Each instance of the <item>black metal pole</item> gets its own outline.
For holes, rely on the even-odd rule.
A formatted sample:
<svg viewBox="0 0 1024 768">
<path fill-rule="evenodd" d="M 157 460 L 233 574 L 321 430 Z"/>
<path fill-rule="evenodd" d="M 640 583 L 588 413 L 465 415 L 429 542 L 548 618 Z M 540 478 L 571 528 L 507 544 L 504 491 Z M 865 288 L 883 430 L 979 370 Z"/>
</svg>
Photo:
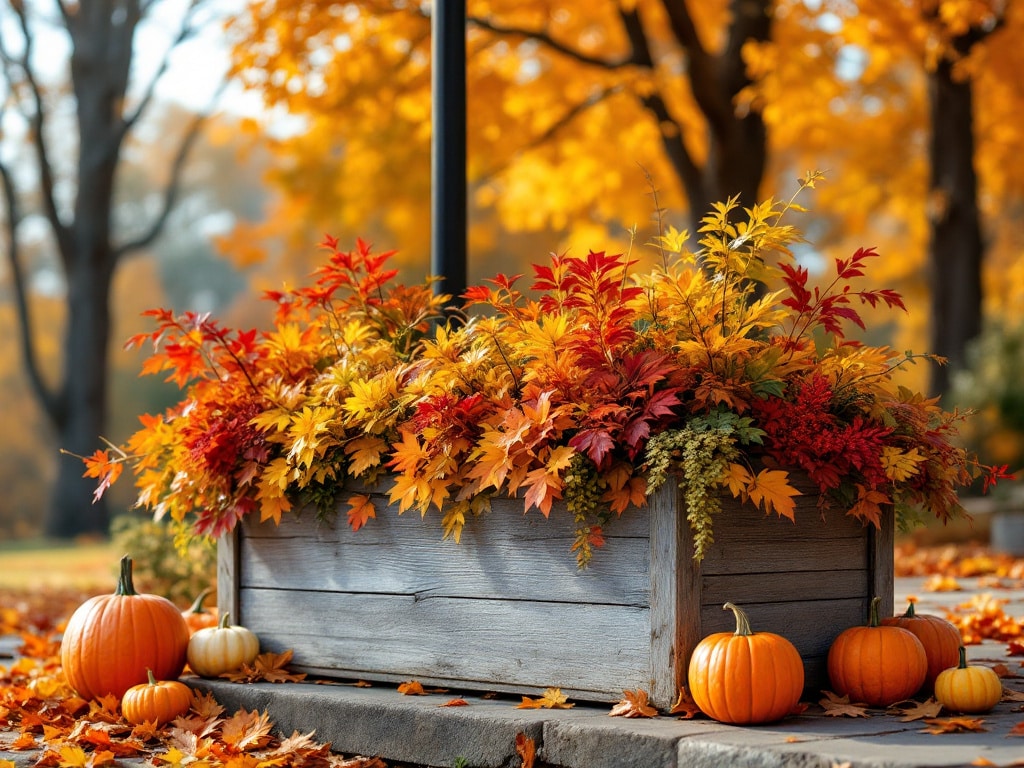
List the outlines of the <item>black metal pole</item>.
<svg viewBox="0 0 1024 768">
<path fill-rule="evenodd" d="M 467 288 L 467 259 L 466 72 L 466 0 L 434 0 L 432 15 L 432 131 L 431 154 L 432 167 L 431 236 L 431 269 L 433 274 L 444 279 L 435 285 L 435 292 L 452 294 L 454 306 L 461 306 L 459 297 Z"/>
</svg>

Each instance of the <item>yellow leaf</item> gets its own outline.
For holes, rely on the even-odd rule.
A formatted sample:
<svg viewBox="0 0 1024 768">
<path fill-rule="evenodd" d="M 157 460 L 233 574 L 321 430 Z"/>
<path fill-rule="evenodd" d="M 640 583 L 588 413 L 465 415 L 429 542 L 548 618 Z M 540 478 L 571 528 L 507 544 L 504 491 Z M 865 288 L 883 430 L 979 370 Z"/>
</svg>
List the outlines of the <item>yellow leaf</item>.
<svg viewBox="0 0 1024 768">
<path fill-rule="evenodd" d="M 563 694 L 559 688 L 553 687 L 546 689 L 542 697 L 535 699 L 529 697 L 523 696 L 520 704 L 515 707 L 518 709 L 537 709 L 541 708 L 554 709 L 568 709 L 575 705 L 568 702 L 567 697 Z"/>
<path fill-rule="evenodd" d="M 60 760 L 59 764 L 60 768 L 85 768 L 88 761 L 88 757 L 85 751 L 81 747 L 74 745 L 70 745 L 60 748 Z"/>
<path fill-rule="evenodd" d="M 788 473 L 783 470 L 775 470 L 763 469 L 748 485 L 746 491 L 750 498 L 759 508 L 763 505 L 766 512 L 774 511 L 781 517 L 786 517 L 793 522 L 795 518 L 795 502 L 793 498 L 802 494 L 788 483 Z"/>
<path fill-rule="evenodd" d="M 730 464 L 725 476 L 724 474 L 722 481 L 735 498 L 745 498 L 746 489 L 752 481 L 752 477 L 749 472 L 743 465 L 734 462 Z"/>
<path fill-rule="evenodd" d="M 917 474 L 919 470 L 919 464 L 925 460 L 917 447 L 905 452 L 891 446 L 887 446 L 882 449 L 881 458 L 881 464 L 887 478 L 896 482 L 902 482 Z"/>
<path fill-rule="evenodd" d="M 377 436 L 363 435 L 349 442 L 345 447 L 345 452 L 350 458 L 348 473 L 354 477 L 359 476 L 368 469 L 380 464 L 382 454 L 387 448 L 386 442 Z"/>
</svg>

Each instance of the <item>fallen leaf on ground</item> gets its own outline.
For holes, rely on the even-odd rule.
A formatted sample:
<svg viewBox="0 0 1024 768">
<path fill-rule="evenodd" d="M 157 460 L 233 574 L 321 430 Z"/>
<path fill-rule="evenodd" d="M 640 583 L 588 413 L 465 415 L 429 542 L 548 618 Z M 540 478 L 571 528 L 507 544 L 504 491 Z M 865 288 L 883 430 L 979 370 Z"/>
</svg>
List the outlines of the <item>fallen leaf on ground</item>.
<svg viewBox="0 0 1024 768">
<path fill-rule="evenodd" d="M 574 703 L 568 703 L 567 698 L 559 688 L 547 688 L 542 697 L 535 699 L 529 697 L 523 696 L 520 704 L 515 707 L 518 709 L 537 709 L 541 708 L 556 709 L 567 709 L 573 707 Z"/>
<path fill-rule="evenodd" d="M 933 696 L 922 703 L 912 700 L 905 702 L 900 702 L 887 710 L 887 714 L 897 716 L 902 715 L 901 722 L 908 722 L 928 718 L 934 718 L 938 716 L 942 709 L 942 705 Z M 897 706 L 900 704 L 906 704 L 911 706 Z"/>
<path fill-rule="evenodd" d="M 454 698 L 438 706 L 443 707 L 453 707 L 468 706 L 469 704 L 465 699 L 461 698 Z"/>
<path fill-rule="evenodd" d="M 1023 721 L 1016 724 L 1009 730 L 1008 735 L 1013 736 L 1024 736 L 1024 721 Z"/>
<path fill-rule="evenodd" d="M 233 682 L 248 683 L 263 681 L 275 683 L 286 682 L 298 682 L 305 679 L 306 673 L 292 673 L 287 670 L 287 666 L 292 660 L 293 652 L 290 648 L 279 654 L 271 653 L 259 654 L 252 664 L 243 664 L 239 671 L 224 673 L 219 676 Z"/>
<path fill-rule="evenodd" d="M 515 746 L 517 754 L 522 760 L 521 768 L 534 768 L 536 746 L 534 740 L 523 733 L 517 733 L 515 739 Z"/>
<path fill-rule="evenodd" d="M 623 690 L 624 699 L 620 700 L 611 710 L 609 716 L 619 716 L 627 718 L 652 718 L 660 715 L 657 709 L 648 704 L 649 695 L 645 690 L 638 689 L 635 691 Z"/>
<path fill-rule="evenodd" d="M 924 590 L 932 592 L 937 592 L 960 591 L 962 588 L 957 580 L 952 577 L 939 574 L 935 574 L 927 579 L 923 585 Z"/>
<path fill-rule="evenodd" d="M 407 695 L 426 695 L 426 692 L 420 682 L 413 680 L 399 685 L 397 689 L 400 694 Z"/>
<path fill-rule="evenodd" d="M 669 714 L 679 715 L 679 719 L 691 719 L 701 712 L 701 711 L 685 687 L 681 687 L 675 701 L 669 711 Z"/>
<path fill-rule="evenodd" d="M 1012 702 L 1019 701 L 1024 702 L 1024 692 L 1015 691 L 1004 686 L 1002 689 L 1002 695 L 1000 701 L 1005 702 Z"/>
<path fill-rule="evenodd" d="M 825 695 L 818 703 L 823 709 L 826 716 L 838 717 L 842 716 L 851 717 L 860 717 L 867 718 L 871 716 L 867 711 L 866 706 L 858 703 L 851 703 L 848 694 L 840 697 L 834 693 L 826 690 L 821 692 Z"/>
<path fill-rule="evenodd" d="M 935 718 L 923 720 L 929 726 L 921 732 L 932 734 L 960 733 L 961 732 L 984 732 L 989 729 L 983 727 L 984 719 L 960 717 L 954 717 L 952 718 Z"/>
</svg>

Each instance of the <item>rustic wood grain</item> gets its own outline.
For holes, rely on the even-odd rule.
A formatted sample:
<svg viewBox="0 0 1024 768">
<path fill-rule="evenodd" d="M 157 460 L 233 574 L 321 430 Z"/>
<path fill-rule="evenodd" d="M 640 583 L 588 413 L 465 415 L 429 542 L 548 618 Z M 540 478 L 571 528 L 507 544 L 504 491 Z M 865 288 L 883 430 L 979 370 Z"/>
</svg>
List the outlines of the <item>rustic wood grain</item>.
<svg viewBox="0 0 1024 768">
<path fill-rule="evenodd" d="M 341 522 L 333 527 L 283 520 L 280 529 L 269 523 L 244 523 L 247 549 L 240 580 L 245 587 L 402 594 L 423 597 L 439 596 L 522 599 L 644 606 L 649 605 L 649 520 L 646 510 L 611 522 L 617 534 L 606 536 L 606 545 L 595 553 L 591 566 L 581 572 L 572 553 L 573 523 L 564 509 L 552 512 L 551 519 L 535 521 L 501 510 L 468 521 L 460 543 L 442 541 L 434 521 L 425 521 L 412 512 L 401 516 L 383 513 L 356 533 Z"/>
<path fill-rule="evenodd" d="M 487 690 L 515 691 L 523 687 L 542 688 L 553 686 L 575 691 L 588 691 L 599 699 L 618 700 L 623 689 L 648 686 L 650 661 L 649 610 L 624 606 L 598 606 L 524 601 L 436 598 L 419 600 L 408 596 L 242 589 L 241 614 L 247 626 L 257 628 L 264 651 L 294 650 L 295 668 L 330 668 L 335 676 L 376 679 L 381 672 L 398 677 Z"/>
<path fill-rule="evenodd" d="M 240 551 L 241 532 L 237 529 L 221 536 L 218 541 L 217 556 L 217 608 L 219 615 L 227 612 L 236 624 L 239 620 L 239 597 L 241 586 L 241 577 L 242 571 Z"/>
<path fill-rule="evenodd" d="M 559 504 L 547 520 L 534 511 L 524 517 L 520 500 L 496 500 L 492 513 L 468 520 L 461 544 L 442 542 L 438 516 L 401 515 L 374 489 L 379 514 L 364 529 L 353 533 L 341 519 L 333 525 L 318 524 L 312 514 L 285 517 L 280 526 L 245 522 L 238 533 L 220 541 L 218 602 L 259 633 L 265 650 L 294 649 L 296 668 L 322 675 L 388 681 L 415 679 L 432 685 L 514 692 L 535 692 L 554 685 L 577 697 L 599 701 L 618 701 L 624 688 L 644 688 L 658 707 L 667 707 L 683 683 L 691 650 L 706 634 L 734 630 L 734 618 L 720 607 L 727 599 L 745 607 L 755 631 L 771 631 L 788 637 L 802 653 L 810 692 L 828 685 L 825 662 L 829 645 L 842 629 L 864 623 L 870 595 L 879 593 L 892 611 L 892 515 L 878 533 L 843 515 L 832 512 L 826 524 L 812 497 L 799 498 L 795 524 L 728 499 L 715 525 L 715 541 L 701 564 L 693 560 L 692 538 L 678 487 L 661 488 L 644 510 L 631 510 L 605 527 L 607 546 L 596 551 L 590 569 L 578 571 L 571 551 L 573 522 Z"/>
</svg>

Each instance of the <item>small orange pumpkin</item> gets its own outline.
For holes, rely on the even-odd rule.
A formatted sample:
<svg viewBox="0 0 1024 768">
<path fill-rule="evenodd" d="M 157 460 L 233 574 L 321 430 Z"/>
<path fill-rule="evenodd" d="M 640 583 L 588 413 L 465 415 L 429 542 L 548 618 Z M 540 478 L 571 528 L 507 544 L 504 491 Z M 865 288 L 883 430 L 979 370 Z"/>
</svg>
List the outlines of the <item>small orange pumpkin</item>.
<svg viewBox="0 0 1024 768">
<path fill-rule="evenodd" d="M 133 725 L 156 721 L 157 725 L 162 725 L 187 712 L 192 707 L 193 697 L 191 689 L 183 683 L 176 681 L 157 681 L 152 671 L 147 669 L 148 682 L 130 688 L 125 692 L 121 702 L 122 716 Z"/>
<path fill-rule="evenodd" d="M 147 681 L 147 668 L 160 680 L 175 680 L 181 673 L 185 664 L 189 633 L 178 607 L 162 596 L 136 593 L 132 578 L 132 559 L 126 555 L 121 560 L 118 584 L 114 594 L 91 597 L 75 610 L 68 622 L 61 643 L 61 662 L 69 685 L 83 698 L 90 699 L 112 694 L 119 699 L 129 688 Z"/>
<path fill-rule="evenodd" d="M 793 711 L 803 690 L 804 680 L 803 662 L 798 652 L 789 640 L 777 634 L 766 632 L 752 633 L 746 613 L 728 601 L 722 610 L 732 610 L 736 619 L 736 633 L 721 632 L 710 635 L 698 643 L 690 659 L 688 670 L 688 682 L 691 695 L 698 706 L 706 715 L 721 722 L 735 724 L 763 723 L 778 720 Z"/>
<path fill-rule="evenodd" d="M 839 634 L 830 647 L 827 663 L 829 677 L 834 691 L 841 695 L 848 695 L 851 701 L 874 706 L 884 707 L 914 695 L 924 683 L 928 666 L 927 657 L 920 641 L 912 632 L 897 626 L 886 626 L 879 623 L 878 610 L 880 598 L 876 597 L 871 600 L 868 625 L 848 628 Z"/>
<path fill-rule="evenodd" d="M 944 670 L 958 665 L 958 651 L 962 642 L 960 631 L 954 624 L 938 616 L 916 613 L 914 601 L 909 601 L 908 608 L 902 616 L 883 618 L 880 623 L 887 626 L 899 626 L 911 632 L 920 640 L 927 656 L 928 666 L 925 686 L 930 692 L 938 675 Z"/>
<path fill-rule="evenodd" d="M 213 592 L 212 588 L 206 588 L 197 596 L 189 608 L 182 612 L 182 616 L 188 626 L 190 634 L 193 634 L 199 630 L 204 628 L 217 626 L 218 622 L 218 614 L 216 610 L 209 611 L 203 608 L 203 601 Z"/>
<path fill-rule="evenodd" d="M 961 646 L 958 650 L 958 665 L 940 673 L 935 682 L 935 696 L 944 708 L 952 712 L 965 713 L 981 713 L 990 711 L 1002 698 L 1002 684 L 997 674 L 990 667 L 974 665 L 969 666 L 966 661 L 966 649 Z"/>
</svg>

